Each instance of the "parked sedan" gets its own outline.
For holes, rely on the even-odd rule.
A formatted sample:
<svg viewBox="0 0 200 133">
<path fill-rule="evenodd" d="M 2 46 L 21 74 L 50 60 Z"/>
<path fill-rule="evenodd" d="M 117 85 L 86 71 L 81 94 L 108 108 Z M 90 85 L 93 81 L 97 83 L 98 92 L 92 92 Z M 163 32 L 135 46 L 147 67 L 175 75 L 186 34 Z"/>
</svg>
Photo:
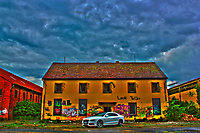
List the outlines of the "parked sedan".
<svg viewBox="0 0 200 133">
<path fill-rule="evenodd" d="M 83 119 L 82 124 L 84 126 L 98 126 L 96 127 L 100 128 L 107 125 L 117 125 L 122 126 L 124 122 L 124 116 L 117 114 L 119 113 L 111 112 L 103 112 L 91 117 L 87 117 Z"/>
</svg>

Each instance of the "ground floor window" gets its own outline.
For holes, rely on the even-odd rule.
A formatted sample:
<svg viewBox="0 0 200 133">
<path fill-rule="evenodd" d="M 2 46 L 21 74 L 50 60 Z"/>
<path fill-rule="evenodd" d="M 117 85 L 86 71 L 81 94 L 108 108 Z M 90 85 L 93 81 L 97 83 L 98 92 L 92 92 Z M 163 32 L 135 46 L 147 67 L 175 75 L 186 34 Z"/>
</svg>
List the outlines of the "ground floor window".
<svg viewBox="0 0 200 133">
<path fill-rule="evenodd" d="M 79 116 L 87 116 L 87 99 L 79 99 Z"/>
<path fill-rule="evenodd" d="M 62 99 L 54 99 L 54 113 L 53 111 L 54 115 L 61 115 L 62 111 Z"/>
<path fill-rule="evenodd" d="M 128 103 L 129 107 L 130 116 L 131 115 L 137 115 L 137 103 Z"/>
<path fill-rule="evenodd" d="M 156 115 L 161 115 L 161 107 L 160 98 L 154 98 L 152 99 L 153 101 L 153 114 Z"/>
</svg>

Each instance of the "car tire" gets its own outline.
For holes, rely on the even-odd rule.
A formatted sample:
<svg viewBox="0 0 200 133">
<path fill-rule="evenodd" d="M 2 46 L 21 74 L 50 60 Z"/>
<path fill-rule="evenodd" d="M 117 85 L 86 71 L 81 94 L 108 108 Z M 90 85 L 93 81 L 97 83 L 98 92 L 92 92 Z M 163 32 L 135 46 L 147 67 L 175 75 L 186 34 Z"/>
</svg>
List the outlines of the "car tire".
<svg viewBox="0 0 200 133">
<path fill-rule="evenodd" d="M 97 123 L 97 127 L 100 128 L 104 127 L 103 126 L 103 121 L 101 120 L 100 119 Z"/>
<path fill-rule="evenodd" d="M 123 126 L 123 120 L 120 119 L 118 122 L 118 126 Z"/>
</svg>

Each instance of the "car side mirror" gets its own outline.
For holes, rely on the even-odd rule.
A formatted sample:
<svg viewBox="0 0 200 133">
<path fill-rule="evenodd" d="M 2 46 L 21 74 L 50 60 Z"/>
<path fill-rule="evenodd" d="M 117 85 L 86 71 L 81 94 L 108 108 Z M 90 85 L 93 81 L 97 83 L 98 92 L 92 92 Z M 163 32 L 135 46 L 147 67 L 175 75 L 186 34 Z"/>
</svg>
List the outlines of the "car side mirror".
<svg viewBox="0 0 200 133">
<path fill-rule="evenodd" d="M 108 117 L 108 115 L 105 115 L 105 117 Z"/>
</svg>

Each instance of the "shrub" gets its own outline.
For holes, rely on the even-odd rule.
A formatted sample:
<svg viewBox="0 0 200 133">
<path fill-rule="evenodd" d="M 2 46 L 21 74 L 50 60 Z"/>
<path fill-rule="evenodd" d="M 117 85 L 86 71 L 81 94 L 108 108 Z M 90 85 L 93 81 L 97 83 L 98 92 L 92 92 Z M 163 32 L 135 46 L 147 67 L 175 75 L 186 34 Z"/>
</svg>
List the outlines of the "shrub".
<svg viewBox="0 0 200 133">
<path fill-rule="evenodd" d="M 26 101 L 18 102 L 16 106 L 14 107 L 13 112 L 14 119 L 25 120 L 27 120 L 40 119 L 41 109 L 41 105 L 37 103 L 31 102 L 28 100 L 24 100 Z"/>
</svg>

